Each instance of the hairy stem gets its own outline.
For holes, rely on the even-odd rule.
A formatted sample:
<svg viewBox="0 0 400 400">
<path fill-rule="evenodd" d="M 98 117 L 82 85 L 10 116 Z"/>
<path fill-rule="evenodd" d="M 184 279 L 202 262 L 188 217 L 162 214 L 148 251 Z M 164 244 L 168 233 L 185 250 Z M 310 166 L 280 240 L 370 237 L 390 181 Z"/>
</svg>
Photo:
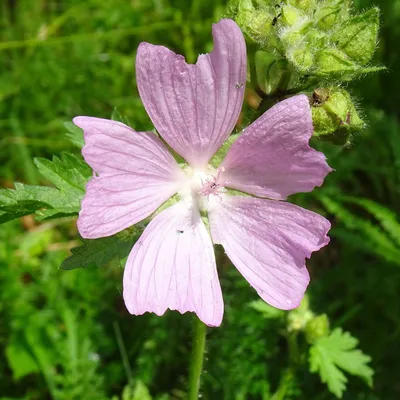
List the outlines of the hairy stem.
<svg viewBox="0 0 400 400">
<path fill-rule="evenodd" d="M 197 317 L 195 317 L 193 339 L 193 347 L 191 357 L 189 376 L 189 387 L 188 400 L 197 400 L 199 396 L 200 382 L 203 363 L 205 346 L 206 336 L 206 325 L 200 321 Z"/>
</svg>

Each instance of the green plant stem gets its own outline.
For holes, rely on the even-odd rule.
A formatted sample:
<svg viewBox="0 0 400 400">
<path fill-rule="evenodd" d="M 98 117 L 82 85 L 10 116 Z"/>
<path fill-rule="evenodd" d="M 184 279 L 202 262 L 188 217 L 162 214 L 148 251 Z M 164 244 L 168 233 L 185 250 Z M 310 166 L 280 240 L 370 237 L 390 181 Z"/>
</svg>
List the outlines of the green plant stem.
<svg viewBox="0 0 400 400">
<path fill-rule="evenodd" d="M 200 382 L 203 363 L 207 328 L 205 324 L 200 321 L 196 316 L 195 318 L 194 326 L 193 343 L 193 347 L 191 357 L 189 376 L 189 387 L 188 400 L 197 400 L 199 396 Z"/>
<path fill-rule="evenodd" d="M 118 321 L 114 321 L 113 323 L 113 327 L 115 332 L 117 343 L 121 356 L 126 376 L 129 383 L 132 383 L 133 379 L 133 377 L 132 370 L 130 365 L 129 360 L 124 343 L 120 328 Z"/>
</svg>

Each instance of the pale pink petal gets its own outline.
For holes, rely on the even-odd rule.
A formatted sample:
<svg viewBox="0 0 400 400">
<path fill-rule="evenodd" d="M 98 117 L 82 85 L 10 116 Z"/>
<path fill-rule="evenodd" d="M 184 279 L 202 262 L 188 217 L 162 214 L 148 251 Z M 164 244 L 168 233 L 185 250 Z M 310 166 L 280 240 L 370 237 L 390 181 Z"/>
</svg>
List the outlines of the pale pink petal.
<svg viewBox="0 0 400 400">
<path fill-rule="evenodd" d="M 325 177 L 332 169 L 327 165 L 324 154 L 313 149 L 309 145 L 309 140 L 313 133 L 313 128 L 310 107 L 306 95 L 298 95 L 278 103 L 245 129 L 237 141 L 233 144 L 221 165 L 226 169 L 221 178 L 226 186 L 259 196 L 281 200 L 294 193 L 312 191 L 314 187 L 322 184 Z"/>
<path fill-rule="evenodd" d="M 222 320 L 223 312 L 223 301 L 217 273 L 213 246 L 208 232 L 203 223 L 197 210 L 189 209 L 184 203 L 179 202 L 156 216 L 146 228 L 143 234 L 130 253 L 125 267 L 123 284 L 124 288 L 123 293 L 126 306 L 131 314 L 141 315 L 146 312 L 153 312 L 161 316 L 167 309 L 176 310 L 182 313 L 189 311 L 195 312 L 204 323 L 210 326 L 219 326 Z"/>
<path fill-rule="evenodd" d="M 181 171 L 176 162 L 162 143 L 153 133 L 145 132 L 136 132 L 124 124 L 114 121 L 88 117 L 76 117 L 73 121 L 78 126 L 84 130 L 85 144 L 82 153 L 87 163 L 91 166 L 95 173 L 87 185 L 78 220 L 78 228 L 82 238 L 98 238 L 112 235 L 144 219 L 154 212 L 160 205 L 177 192 Z"/>
<path fill-rule="evenodd" d="M 305 258 L 309 258 L 312 252 L 318 250 L 330 241 L 326 235 L 330 227 L 329 221 L 317 214 L 289 203 L 250 197 L 224 195 L 221 201 L 216 201 L 209 214 L 212 237 L 214 242 L 222 245 L 231 261 L 246 279 L 256 290 L 262 299 L 273 306 L 282 309 L 291 309 L 298 306 L 309 282 L 309 275 L 305 265 Z"/>
<path fill-rule="evenodd" d="M 187 160 L 193 166 L 204 167 L 232 131 L 238 118 L 242 106 L 246 76 L 246 48 L 242 33 L 234 21 L 225 18 L 213 26 L 214 50 L 208 54 L 200 55 L 195 65 L 187 64 L 183 56 L 176 54 L 165 47 L 152 45 L 148 43 L 141 43 L 138 49 L 136 61 L 136 74 L 139 93 L 152 122 L 166 142 Z"/>
</svg>

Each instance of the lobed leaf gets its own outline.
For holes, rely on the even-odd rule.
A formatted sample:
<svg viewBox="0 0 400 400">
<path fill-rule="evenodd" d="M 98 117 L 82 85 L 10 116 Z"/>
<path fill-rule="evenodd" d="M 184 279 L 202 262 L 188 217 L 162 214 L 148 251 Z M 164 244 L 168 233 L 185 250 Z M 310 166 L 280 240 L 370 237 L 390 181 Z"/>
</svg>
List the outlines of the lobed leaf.
<svg viewBox="0 0 400 400">
<path fill-rule="evenodd" d="M 358 340 L 350 335 L 348 332 L 343 332 L 341 328 L 337 328 L 328 336 L 318 339 L 310 349 L 309 353 L 310 371 L 319 374 L 323 383 L 327 384 L 328 388 L 336 397 L 341 398 L 346 387 L 347 379 L 341 370 L 360 377 L 366 382 L 368 386 L 372 387 L 372 379 L 374 372 L 367 364 L 371 361 L 370 357 L 364 354 L 355 347 L 358 345 Z"/>
</svg>

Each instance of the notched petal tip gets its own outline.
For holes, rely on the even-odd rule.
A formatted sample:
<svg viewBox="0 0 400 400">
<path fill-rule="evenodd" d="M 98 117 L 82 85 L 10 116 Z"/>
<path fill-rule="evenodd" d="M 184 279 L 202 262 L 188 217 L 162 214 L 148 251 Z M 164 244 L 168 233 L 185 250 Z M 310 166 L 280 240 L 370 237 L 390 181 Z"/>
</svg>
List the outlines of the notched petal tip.
<svg viewBox="0 0 400 400">
<path fill-rule="evenodd" d="M 246 71 L 246 49 L 243 34 L 233 20 L 223 20 L 213 26 L 214 48 L 211 53 L 200 55 L 196 64 L 188 64 L 183 57 L 162 46 L 154 46 L 144 42 L 139 45 L 136 61 L 137 86 L 145 108 L 155 127 L 167 143 L 193 166 L 200 168 L 205 166 L 232 131 L 239 116 L 243 100 Z"/>
</svg>

